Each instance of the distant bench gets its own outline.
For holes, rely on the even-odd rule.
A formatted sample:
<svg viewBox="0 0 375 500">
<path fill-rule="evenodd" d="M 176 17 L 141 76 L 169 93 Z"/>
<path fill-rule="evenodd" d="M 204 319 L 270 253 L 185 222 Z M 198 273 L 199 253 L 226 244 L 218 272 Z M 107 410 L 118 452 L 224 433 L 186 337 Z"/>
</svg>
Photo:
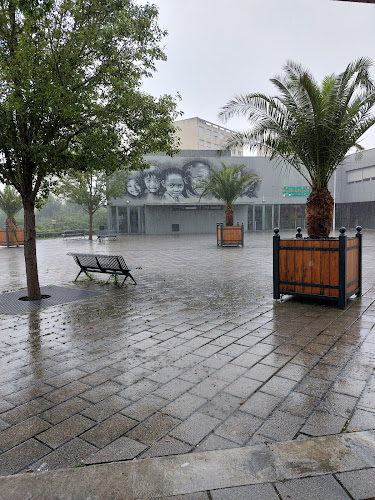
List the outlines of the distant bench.
<svg viewBox="0 0 375 500">
<path fill-rule="evenodd" d="M 99 240 L 105 238 L 116 238 L 117 236 L 117 234 L 115 230 L 96 230 L 95 233 L 98 239 Z"/>
<path fill-rule="evenodd" d="M 123 257 L 118 255 L 101 255 L 77 253 L 67 253 L 72 256 L 77 264 L 81 268 L 75 280 L 75 282 L 83 271 L 87 276 L 87 273 L 98 273 L 109 274 L 113 276 L 117 276 L 119 275 L 126 277 L 121 285 L 121 288 L 129 276 L 133 281 L 135 285 L 137 283 L 131 274 L 131 268 L 129 268 L 125 262 Z M 137 267 L 136 269 L 141 269 L 141 267 Z"/>
<path fill-rule="evenodd" d="M 79 238 L 79 237 L 83 238 L 85 235 L 85 231 L 83 230 L 78 229 L 76 230 L 67 230 L 62 233 L 63 238 Z"/>
</svg>

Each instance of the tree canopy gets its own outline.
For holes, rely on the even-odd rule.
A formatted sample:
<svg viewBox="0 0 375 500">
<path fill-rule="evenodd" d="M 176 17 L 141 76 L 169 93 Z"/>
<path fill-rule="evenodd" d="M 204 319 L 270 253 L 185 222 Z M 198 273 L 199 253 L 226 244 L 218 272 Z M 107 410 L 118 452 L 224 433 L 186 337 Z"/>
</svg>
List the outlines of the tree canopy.
<svg viewBox="0 0 375 500">
<path fill-rule="evenodd" d="M 156 61 L 166 59 L 159 43 L 166 34 L 157 24 L 157 7 L 148 4 L 141 6 L 131 0 L 0 0 L 0 166 L 0 181 L 14 186 L 22 198 L 25 217 L 25 259 L 29 297 L 36 298 L 40 296 L 36 262 L 34 205 L 47 196 L 59 176 L 71 169 L 82 172 L 92 167 L 84 158 L 91 157 L 90 146 L 97 152 L 101 149 L 101 168 L 111 172 L 120 165 L 124 169 L 138 169 L 144 165 L 143 154 L 162 151 L 172 154 L 176 151 L 173 122 L 177 115 L 175 98 L 166 95 L 156 98 L 144 93 L 141 88 L 142 80 L 154 74 Z"/>
<path fill-rule="evenodd" d="M 249 120 L 252 128 L 233 134 L 230 146 L 247 146 L 253 149 L 258 148 L 272 159 L 280 159 L 297 170 L 311 186 L 312 192 L 307 203 L 307 219 L 312 215 L 315 222 L 307 220 L 308 232 L 311 236 L 318 237 L 328 236 L 332 219 L 333 202 L 328 191 L 328 183 L 334 172 L 352 147 L 362 149 L 358 141 L 375 122 L 375 116 L 372 112 L 375 101 L 375 90 L 374 83 L 370 75 L 371 59 L 361 58 L 349 64 L 343 72 L 326 76 L 319 86 L 312 74 L 301 65 L 290 61 L 284 66 L 284 74 L 270 80 L 277 89 L 277 96 L 269 96 L 259 93 L 237 95 L 222 107 L 219 115 L 225 122 L 234 116 L 243 116 Z M 322 210 L 323 204 L 328 209 Z"/>
</svg>

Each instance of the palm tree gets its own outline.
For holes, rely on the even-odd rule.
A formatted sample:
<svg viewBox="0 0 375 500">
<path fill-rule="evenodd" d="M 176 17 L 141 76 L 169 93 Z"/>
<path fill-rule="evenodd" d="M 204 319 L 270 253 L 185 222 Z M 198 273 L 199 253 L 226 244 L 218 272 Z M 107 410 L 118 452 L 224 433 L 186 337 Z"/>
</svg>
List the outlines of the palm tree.
<svg viewBox="0 0 375 500">
<path fill-rule="evenodd" d="M 329 75 L 324 78 L 322 84 L 318 85 L 311 74 L 299 64 L 288 61 L 284 67 L 285 75 L 270 80 L 278 90 L 278 96 L 272 97 L 259 93 L 236 96 L 221 109 L 219 116 L 225 121 L 234 116 L 245 116 L 253 125 L 250 130 L 234 133 L 229 146 L 239 145 L 262 149 L 270 159 L 276 158 L 295 168 L 311 186 L 311 192 L 306 203 L 306 218 L 308 235 L 312 238 L 327 238 L 330 232 L 333 216 L 334 201 L 328 189 L 328 183 L 336 169 L 351 148 L 363 149 L 358 143 L 359 138 L 375 123 L 375 118 L 371 111 L 375 101 L 375 88 L 368 71 L 373 62 L 367 58 L 361 58 L 348 65 L 344 72 L 338 75 Z"/>
<path fill-rule="evenodd" d="M 6 215 L 7 221 L 11 221 L 12 224 L 14 224 L 14 217 L 17 212 L 22 208 L 22 201 L 21 197 L 17 194 L 15 190 L 9 186 L 5 186 L 3 191 L 0 191 L 0 208 Z"/>
<path fill-rule="evenodd" d="M 198 187 L 203 190 L 200 195 L 199 200 L 206 194 L 210 194 L 224 202 L 226 208 L 225 213 L 225 226 L 233 226 L 233 204 L 249 185 L 257 181 L 258 177 L 254 174 L 241 172 L 246 165 L 234 165 L 232 168 L 227 166 L 221 161 L 222 168 L 219 170 L 214 170 L 213 168 L 209 167 L 209 176 L 200 183 Z"/>
</svg>

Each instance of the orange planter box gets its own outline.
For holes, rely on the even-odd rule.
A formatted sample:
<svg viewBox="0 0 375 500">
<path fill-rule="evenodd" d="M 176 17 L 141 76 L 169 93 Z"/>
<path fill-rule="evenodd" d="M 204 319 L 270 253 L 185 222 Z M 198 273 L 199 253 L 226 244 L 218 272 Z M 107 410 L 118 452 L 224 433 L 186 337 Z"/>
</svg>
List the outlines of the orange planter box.
<svg viewBox="0 0 375 500">
<path fill-rule="evenodd" d="M 345 234 L 345 228 L 340 229 L 341 234 L 338 239 L 315 240 L 298 237 L 294 239 L 281 239 L 276 228 L 274 239 L 274 298 L 280 298 L 280 295 L 296 295 L 335 300 L 342 309 L 346 306 L 348 298 L 354 294 L 361 295 L 361 281 L 362 239 L 361 228 L 357 227 L 357 236 L 348 238 Z"/>
<path fill-rule="evenodd" d="M 12 246 L 23 245 L 24 243 L 24 229 L 22 228 L 16 228 L 16 235 L 17 241 L 16 241 L 12 232 L 12 231 L 5 229 L 0 229 L 0 246 Z"/>
<path fill-rule="evenodd" d="M 225 226 L 221 223 L 217 223 L 217 246 L 244 246 L 244 228 L 243 224 L 236 226 Z"/>
</svg>

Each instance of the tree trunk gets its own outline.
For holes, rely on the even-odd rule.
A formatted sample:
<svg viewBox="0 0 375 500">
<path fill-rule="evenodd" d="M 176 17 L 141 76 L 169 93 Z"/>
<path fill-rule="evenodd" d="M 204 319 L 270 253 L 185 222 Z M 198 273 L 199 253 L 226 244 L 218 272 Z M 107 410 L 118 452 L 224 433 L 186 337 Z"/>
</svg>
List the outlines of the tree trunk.
<svg viewBox="0 0 375 500">
<path fill-rule="evenodd" d="M 89 210 L 89 240 L 92 241 L 93 231 L 93 214 L 91 210 Z"/>
<path fill-rule="evenodd" d="M 310 238 L 319 239 L 328 238 L 331 230 L 333 215 L 334 201 L 327 187 L 319 190 L 317 189 L 313 189 L 308 198 L 306 204 L 306 217 L 307 233 Z"/>
<path fill-rule="evenodd" d="M 231 207 L 227 207 L 225 211 L 225 225 L 228 226 L 233 226 L 233 219 L 234 215 L 233 210 Z"/>
<path fill-rule="evenodd" d="M 38 276 L 36 249 L 36 241 L 34 203 L 32 202 L 23 200 L 24 216 L 24 253 L 26 272 L 28 295 L 29 300 L 41 300 L 41 295 Z"/>
</svg>

